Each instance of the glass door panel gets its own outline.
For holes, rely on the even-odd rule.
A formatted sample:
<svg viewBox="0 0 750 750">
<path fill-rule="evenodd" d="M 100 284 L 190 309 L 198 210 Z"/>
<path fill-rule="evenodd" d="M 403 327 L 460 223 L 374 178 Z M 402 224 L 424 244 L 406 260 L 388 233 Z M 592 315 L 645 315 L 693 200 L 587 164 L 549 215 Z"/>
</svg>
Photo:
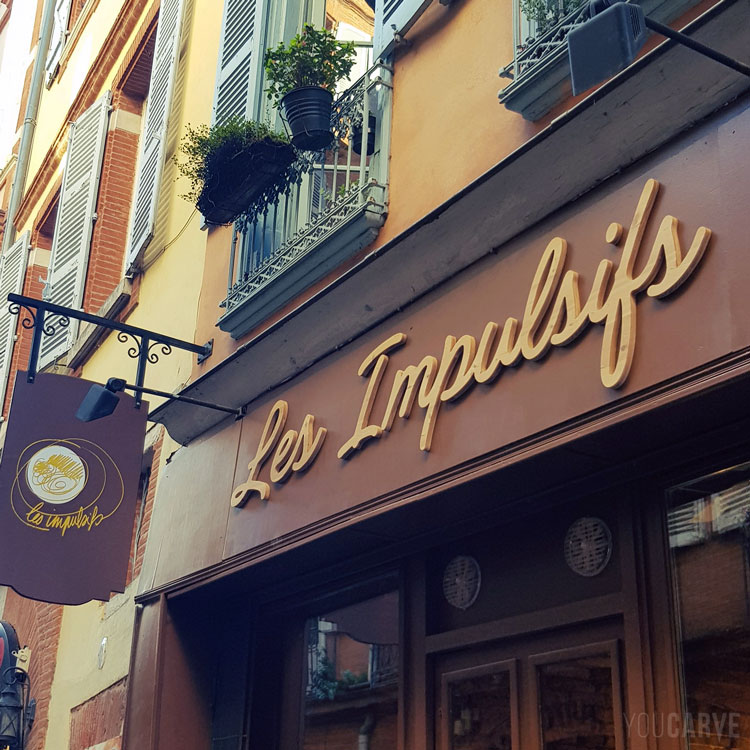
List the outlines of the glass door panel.
<svg viewBox="0 0 750 750">
<path fill-rule="evenodd" d="M 445 673 L 442 679 L 442 694 L 443 718 L 441 732 L 444 750 L 512 750 L 518 747 L 517 686 L 516 660 L 507 660 L 477 667 Z"/>
<path fill-rule="evenodd" d="M 617 645 L 616 641 L 531 656 L 530 663 L 535 667 L 541 750 L 612 750 L 623 747 L 622 724 L 622 700 L 619 675 Z"/>
<path fill-rule="evenodd" d="M 624 696 L 620 666 L 621 620 L 519 637 L 471 648 L 459 649 L 436 656 L 435 698 L 437 706 L 435 728 L 436 750 L 625 750 L 624 721 Z"/>
</svg>

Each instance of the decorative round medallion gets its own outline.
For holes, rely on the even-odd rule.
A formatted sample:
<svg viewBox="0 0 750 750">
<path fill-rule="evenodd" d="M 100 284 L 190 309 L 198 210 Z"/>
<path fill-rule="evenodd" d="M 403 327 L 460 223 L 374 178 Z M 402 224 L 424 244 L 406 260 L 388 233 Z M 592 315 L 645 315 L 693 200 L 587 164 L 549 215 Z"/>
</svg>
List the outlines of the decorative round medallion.
<svg viewBox="0 0 750 750">
<path fill-rule="evenodd" d="M 481 573 L 479 565 L 473 557 L 461 555 L 453 558 L 446 566 L 443 577 L 443 593 L 447 602 L 454 607 L 465 611 L 476 601 L 481 585 Z"/>
<path fill-rule="evenodd" d="M 609 528 L 601 519 L 593 517 L 582 517 L 575 521 L 568 529 L 564 543 L 564 553 L 566 562 L 572 571 L 582 576 L 591 577 L 598 575 L 604 570 L 610 559 L 612 551 L 612 537 Z"/>
</svg>

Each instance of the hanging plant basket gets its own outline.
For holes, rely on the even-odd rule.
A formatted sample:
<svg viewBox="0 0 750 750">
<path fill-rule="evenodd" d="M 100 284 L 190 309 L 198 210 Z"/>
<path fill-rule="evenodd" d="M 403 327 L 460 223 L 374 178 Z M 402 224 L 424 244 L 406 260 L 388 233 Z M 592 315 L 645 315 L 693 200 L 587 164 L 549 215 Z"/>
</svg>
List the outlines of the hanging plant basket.
<svg viewBox="0 0 750 750">
<path fill-rule="evenodd" d="M 291 91 L 282 98 L 281 102 L 287 122 L 291 131 L 291 143 L 300 150 L 317 151 L 329 146 L 334 137 L 330 127 L 333 97 L 330 91 L 318 86 L 304 86 Z"/>
<path fill-rule="evenodd" d="M 196 204 L 208 223 L 218 225 L 230 223 L 247 210 L 250 205 L 261 196 L 263 192 L 281 176 L 295 159 L 295 152 L 291 145 L 269 139 L 265 139 L 246 146 L 239 151 L 230 144 L 224 149 L 218 149 L 212 158 L 211 175 L 204 183 Z"/>
<path fill-rule="evenodd" d="M 293 145 L 300 150 L 318 151 L 330 145 L 334 137 L 331 131 L 331 117 L 333 94 L 338 83 L 349 77 L 356 58 L 355 43 L 337 40 L 334 33 L 326 29 L 318 29 L 306 23 L 301 32 L 287 43 L 282 42 L 277 47 L 267 49 L 264 60 L 266 77 L 268 85 L 266 91 L 274 105 L 281 107 L 290 130 Z"/>
</svg>

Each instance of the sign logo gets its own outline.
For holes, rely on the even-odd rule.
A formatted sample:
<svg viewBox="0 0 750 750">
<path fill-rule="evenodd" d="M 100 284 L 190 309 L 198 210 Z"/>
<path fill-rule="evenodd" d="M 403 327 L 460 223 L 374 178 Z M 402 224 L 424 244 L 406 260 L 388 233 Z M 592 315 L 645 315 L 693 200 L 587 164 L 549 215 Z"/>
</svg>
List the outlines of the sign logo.
<svg viewBox="0 0 750 750">
<path fill-rule="evenodd" d="M 28 461 L 26 467 L 26 481 L 29 488 L 39 499 L 52 504 L 65 504 L 78 496 L 85 486 L 87 479 L 86 467 L 81 457 L 69 448 L 60 444 L 52 444 L 39 449 Z"/>
<path fill-rule="evenodd" d="M 16 517 L 26 526 L 42 532 L 56 531 L 63 536 L 72 530 L 90 531 L 112 515 L 120 506 L 124 493 L 123 479 L 115 463 L 108 453 L 95 443 L 85 439 L 43 439 L 30 444 L 20 454 L 11 491 L 11 506 Z"/>
</svg>

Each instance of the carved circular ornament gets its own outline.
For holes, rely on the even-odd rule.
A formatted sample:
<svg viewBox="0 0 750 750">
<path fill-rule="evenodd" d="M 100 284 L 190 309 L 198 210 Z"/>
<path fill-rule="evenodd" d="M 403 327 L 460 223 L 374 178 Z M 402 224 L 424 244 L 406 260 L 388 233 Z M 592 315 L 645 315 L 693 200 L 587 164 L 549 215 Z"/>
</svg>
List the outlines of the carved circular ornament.
<svg viewBox="0 0 750 750">
<path fill-rule="evenodd" d="M 452 606 L 465 611 L 476 601 L 481 585 L 481 571 L 478 563 L 472 556 L 455 556 L 446 566 L 443 577 L 443 593 L 447 602 Z"/>
<path fill-rule="evenodd" d="M 564 542 L 564 553 L 566 562 L 571 570 L 579 575 L 586 577 L 592 577 L 601 573 L 606 567 L 611 557 L 612 551 L 612 537 L 609 528 L 601 519 L 593 517 L 582 517 L 577 520 L 569 527 Z"/>
</svg>

